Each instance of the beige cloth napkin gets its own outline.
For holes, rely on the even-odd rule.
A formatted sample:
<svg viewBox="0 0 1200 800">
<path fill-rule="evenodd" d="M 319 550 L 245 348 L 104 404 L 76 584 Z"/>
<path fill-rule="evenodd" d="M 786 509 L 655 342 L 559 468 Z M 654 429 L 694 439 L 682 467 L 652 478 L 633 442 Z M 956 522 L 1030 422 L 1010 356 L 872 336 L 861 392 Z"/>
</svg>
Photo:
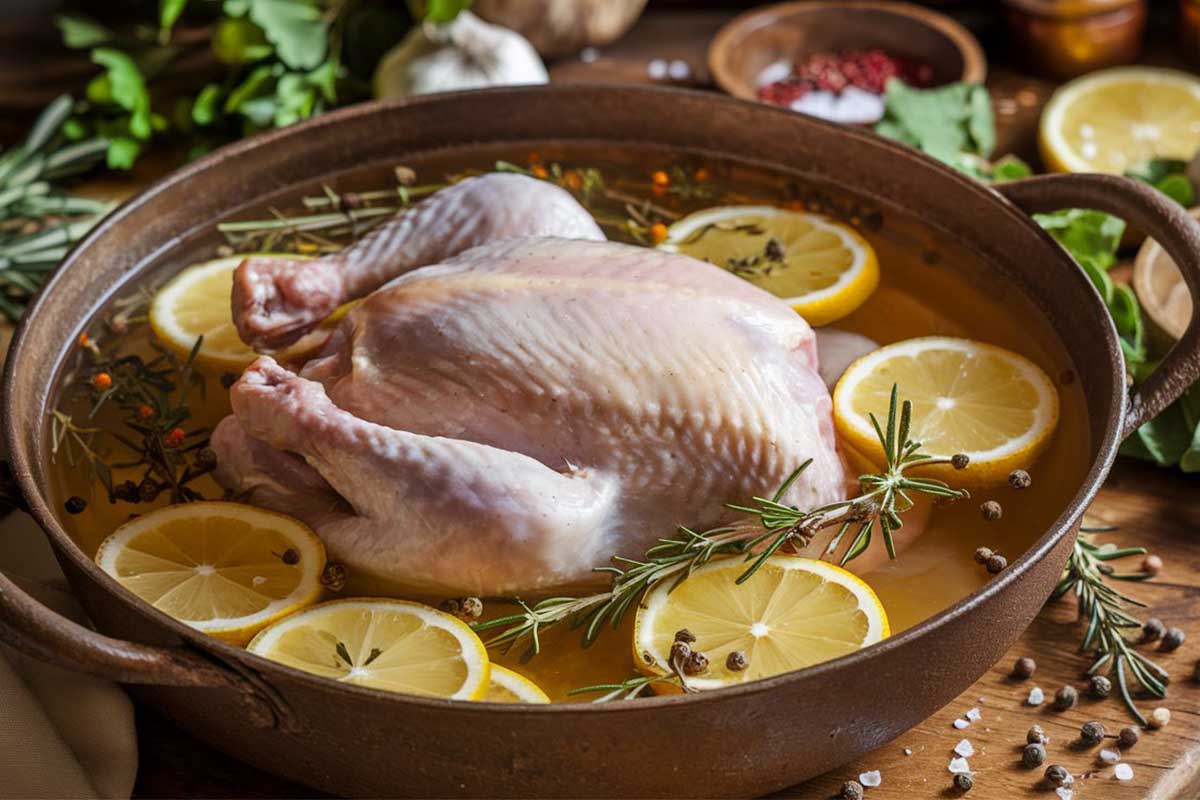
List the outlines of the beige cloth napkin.
<svg viewBox="0 0 1200 800">
<path fill-rule="evenodd" d="M 0 798 L 129 798 L 137 770 L 137 749 L 132 705 L 123 691 L 114 684 L 30 659 L 0 644 Z M 82 623 L 87 621 L 73 597 L 42 533 L 31 518 L 20 513 L 0 518 L 0 570 L 55 611 Z"/>
</svg>

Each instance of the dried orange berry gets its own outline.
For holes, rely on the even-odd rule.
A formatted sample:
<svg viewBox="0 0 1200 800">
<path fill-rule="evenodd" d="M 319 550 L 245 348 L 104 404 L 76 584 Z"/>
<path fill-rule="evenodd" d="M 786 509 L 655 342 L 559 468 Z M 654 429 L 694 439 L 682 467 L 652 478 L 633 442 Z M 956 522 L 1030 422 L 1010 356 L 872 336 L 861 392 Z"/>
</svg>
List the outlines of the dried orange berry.
<svg viewBox="0 0 1200 800">
<path fill-rule="evenodd" d="M 80 334 L 78 338 L 77 343 L 80 347 L 88 347 L 91 342 L 89 335 L 85 332 Z"/>
<path fill-rule="evenodd" d="M 668 230 L 666 225 L 662 223 L 655 223 L 650 228 L 650 235 L 653 243 L 657 245 L 666 239 L 668 234 Z"/>
<path fill-rule="evenodd" d="M 565 181 L 568 187 L 572 189 L 577 189 L 581 188 L 582 180 L 578 172 L 573 170 L 566 173 L 565 177 Z"/>
<path fill-rule="evenodd" d="M 805 203 L 800 200 L 793 199 L 785 202 L 783 207 L 787 210 L 796 211 L 801 211 L 805 210 Z"/>
<path fill-rule="evenodd" d="M 541 179 L 547 178 L 549 173 L 545 167 L 539 164 L 532 165 L 531 172 L 534 177 Z"/>
<path fill-rule="evenodd" d="M 708 168 L 702 167 L 696 170 L 694 174 L 695 180 L 699 182 L 705 182 L 710 180 L 712 176 L 711 172 Z"/>
<path fill-rule="evenodd" d="M 670 183 L 670 179 L 668 175 L 665 171 L 659 170 L 652 173 L 652 185 L 659 187 L 667 187 Z"/>
<path fill-rule="evenodd" d="M 166 447 L 173 448 L 177 447 L 183 444 L 185 437 L 185 432 L 180 428 L 176 427 L 166 434 L 163 441 Z"/>
<path fill-rule="evenodd" d="M 150 420 L 154 415 L 154 411 L 152 407 L 147 404 L 143 404 L 138 408 L 137 415 L 140 420 Z"/>
<path fill-rule="evenodd" d="M 109 389 L 112 385 L 112 377 L 106 372 L 99 372 L 92 379 L 92 383 L 95 388 L 101 391 Z"/>
<path fill-rule="evenodd" d="M 536 164 L 542 162 L 542 158 L 540 153 L 536 151 L 531 151 L 528 155 L 528 163 L 532 164 Z"/>
</svg>

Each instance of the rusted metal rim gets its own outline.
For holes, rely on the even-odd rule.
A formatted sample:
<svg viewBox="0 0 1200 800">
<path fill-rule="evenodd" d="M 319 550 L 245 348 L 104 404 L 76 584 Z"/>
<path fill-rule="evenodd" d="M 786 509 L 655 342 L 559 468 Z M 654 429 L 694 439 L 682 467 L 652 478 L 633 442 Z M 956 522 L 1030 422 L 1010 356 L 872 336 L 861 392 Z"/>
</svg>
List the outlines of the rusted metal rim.
<svg viewBox="0 0 1200 800">
<path fill-rule="evenodd" d="M 915 161 L 967 192 L 986 199 L 997 211 L 1022 225 L 1058 257 L 1060 269 L 1072 271 L 1099 311 L 1104 311 L 1100 296 L 1054 241 L 1012 203 L 989 188 L 899 144 L 868 133 L 734 98 L 676 89 L 599 85 L 514 88 L 430 96 L 349 107 L 282 130 L 269 132 L 226 147 L 162 179 L 127 202 L 93 230 L 54 273 L 17 328 L 4 373 L 4 417 L 13 419 L 16 391 L 34 391 L 33 380 L 49 381 L 54 370 L 44 369 L 35 380 L 19 372 L 32 331 L 36 330 L 58 286 L 67 281 L 78 254 L 122 224 L 131 211 L 153 204 L 164 193 L 181 188 L 194 177 L 216 167 L 221 161 L 270 146 L 291 137 L 317 137 L 345 121 L 384 114 L 390 108 L 408 107 L 436 109 L 440 105 L 465 102 L 468 97 L 498 99 L 515 108 L 528 96 L 617 95 L 640 107 L 662 108 L 678 98 L 702 99 L 717 114 L 727 108 L 762 115 L 783 115 L 799 130 L 816 127 L 891 153 L 898 159 Z M 1107 401 L 1109 409 L 1096 442 L 1096 458 L 1079 490 L 1043 536 L 996 578 L 950 607 L 899 634 L 855 653 L 797 672 L 701 694 L 641 699 L 637 707 L 706 702 L 706 698 L 748 696 L 772 691 L 795 680 L 868 660 L 905 645 L 972 611 L 981 602 L 1017 582 L 1077 524 L 1115 458 L 1123 418 L 1123 357 L 1111 323 L 1097 338 L 1108 359 L 1114 377 Z M 14 475 L 30 507 L 30 512 L 74 566 L 102 584 L 134 612 L 150 619 L 198 649 L 216 654 L 223 661 L 234 661 L 267 678 L 274 672 L 334 692 L 357 694 L 382 702 L 462 709 L 462 704 L 344 685 L 272 662 L 207 636 L 143 603 L 96 567 L 63 529 L 33 477 L 33 453 L 26 437 L 9 425 L 4 432 Z M 631 705 L 575 702 L 536 707 L 485 703 L 471 705 L 492 713 L 621 713 Z M 41 386 L 40 415 L 45 416 L 49 386 Z M 63 352 L 78 331 L 61 332 Z M 92 312 L 108 298 L 101 297 L 90 307 Z M 166 241 L 158 253 L 174 244 Z M 656 142 L 648 134 L 645 143 Z"/>
</svg>

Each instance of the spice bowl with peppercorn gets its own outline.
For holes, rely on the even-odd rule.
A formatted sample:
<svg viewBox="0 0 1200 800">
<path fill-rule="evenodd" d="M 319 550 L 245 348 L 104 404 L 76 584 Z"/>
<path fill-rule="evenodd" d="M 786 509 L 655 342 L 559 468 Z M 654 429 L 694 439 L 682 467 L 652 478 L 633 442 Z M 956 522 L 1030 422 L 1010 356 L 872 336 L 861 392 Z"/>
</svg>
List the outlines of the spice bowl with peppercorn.
<svg viewBox="0 0 1200 800">
<path fill-rule="evenodd" d="M 873 124 L 884 114 L 883 96 L 888 80 L 895 77 L 914 87 L 930 87 L 956 82 L 981 83 L 987 74 L 983 52 L 971 33 L 951 19 L 934 11 L 903 3 L 881 2 L 787 2 L 750 11 L 729 22 L 712 41 L 708 55 L 710 70 L 718 86 L 735 97 L 754 99 L 833 121 L 855 124 Z"/>
</svg>

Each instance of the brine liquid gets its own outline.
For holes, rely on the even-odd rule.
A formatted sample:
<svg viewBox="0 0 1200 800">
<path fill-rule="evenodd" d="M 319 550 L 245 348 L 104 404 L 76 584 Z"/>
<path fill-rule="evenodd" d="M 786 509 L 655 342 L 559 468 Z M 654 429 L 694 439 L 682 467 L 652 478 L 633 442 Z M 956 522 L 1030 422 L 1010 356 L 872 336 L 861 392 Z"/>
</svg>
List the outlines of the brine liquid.
<svg viewBox="0 0 1200 800">
<path fill-rule="evenodd" d="M 1001 282 L 970 252 L 912 216 L 873 207 L 868 195 L 841 195 L 829 187 L 807 188 L 802 180 L 736 163 L 638 148 L 639 166 L 633 167 L 605 147 L 537 145 L 472 151 L 469 161 L 451 152 L 404 162 L 417 170 L 423 182 L 471 169 L 488 171 L 498 158 L 524 164 L 534 148 L 545 163 L 601 168 L 609 187 L 685 213 L 718 204 L 799 204 L 855 225 L 876 249 L 883 274 L 880 287 L 858 311 L 834 324 L 885 344 L 917 336 L 948 335 L 982 340 L 1019 352 L 1036 362 L 1058 385 L 1061 401 L 1060 424 L 1047 450 L 1029 469 L 1034 485 L 1020 493 L 1003 486 L 985 496 L 932 510 L 925 532 L 894 561 L 885 560 L 863 576 L 881 598 L 896 633 L 950 606 L 985 583 L 991 577 L 972 557 L 976 547 L 986 546 L 1014 560 L 1047 529 L 1079 487 L 1090 464 L 1086 405 L 1069 359 L 1049 325 Z M 542 655 L 521 664 L 521 646 L 495 659 L 532 677 L 553 699 L 563 699 L 571 688 L 623 680 L 633 673 L 630 615 L 619 631 L 607 630 L 587 651 L 578 647 L 579 633 L 564 627 L 544 633 Z M 89 482 L 85 470 L 59 457 L 52 468 L 53 490 L 59 509 L 67 496 L 78 495 L 90 501 L 84 514 L 62 517 L 67 529 L 86 552 L 93 555 L 100 542 L 131 515 L 168 502 L 164 498 L 152 504 L 109 503 L 102 488 Z M 653 195 L 650 173 L 676 165 L 710 170 L 717 192 L 708 196 Z M 203 392 L 193 391 L 189 398 L 194 424 L 212 426 L 229 413 L 228 395 L 217 376 L 208 376 Z M 160 282 L 186 264 L 212 257 L 218 238 L 191 243 L 164 262 L 155 280 Z M 391 185 L 391 165 L 339 178 L 330 185 L 339 192 Z M 984 522 L 977 507 L 983 499 L 998 499 L 1005 509 L 1002 521 Z M 145 326 L 132 329 L 122 347 L 149 352 Z M 82 425 L 88 409 L 85 397 L 64 401 L 62 407 Z M 120 431 L 122 424 L 114 411 L 103 410 L 88 424 Z M 221 489 L 205 477 L 193 485 L 207 497 L 220 498 Z M 488 616 L 511 612 L 512 607 L 497 601 L 485 603 Z M 141 471 L 117 471 L 112 480 L 141 480 Z M 342 597 L 364 592 L 352 575 Z M 286 207 L 293 198 L 272 198 L 273 206 Z M 610 239 L 629 238 L 606 226 Z M 302 194 L 319 194 L 320 186 L 310 186 Z M 611 207 L 596 214 L 611 219 Z M 435 603 L 443 598 L 410 597 Z"/>
</svg>

